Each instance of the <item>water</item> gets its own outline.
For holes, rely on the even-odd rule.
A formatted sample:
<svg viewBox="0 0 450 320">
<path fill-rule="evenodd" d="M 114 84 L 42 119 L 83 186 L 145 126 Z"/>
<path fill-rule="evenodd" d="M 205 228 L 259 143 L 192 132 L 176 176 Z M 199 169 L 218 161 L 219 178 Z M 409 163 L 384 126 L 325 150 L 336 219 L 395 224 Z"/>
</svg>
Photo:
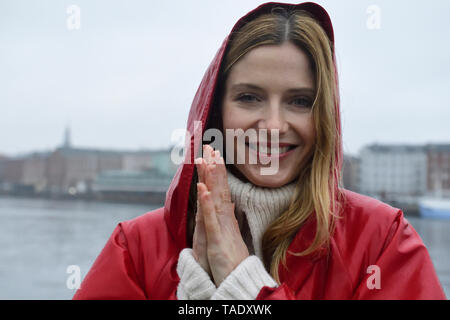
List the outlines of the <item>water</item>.
<svg viewBox="0 0 450 320">
<path fill-rule="evenodd" d="M 134 205 L 76 201 L 53 201 L 41 199 L 25 199 L 0 197 L 0 299 L 71 299 L 75 291 L 68 288 L 66 282 L 70 275 L 66 272 L 69 265 L 79 266 L 83 278 L 108 239 L 117 223 L 136 217 L 156 208 L 146 205 Z M 408 217 L 409 221 L 421 236 L 427 246 L 444 289 L 449 297 L 450 289 L 450 220 L 430 220 Z"/>
<path fill-rule="evenodd" d="M 83 278 L 108 239 L 117 223 L 136 217 L 154 209 L 148 206 L 76 201 L 51 201 L 43 199 L 25 199 L 0 197 L 0 299 L 71 299 L 75 291 L 67 288 L 66 282 L 70 274 L 66 273 L 68 265 L 78 265 Z"/>
<path fill-rule="evenodd" d="M 420 236 L 427 247 L 437 273 L 447 297 L 450 298 L 450 219 L 428 219 L 407 217 L 408 220 Z"/>
</svg>

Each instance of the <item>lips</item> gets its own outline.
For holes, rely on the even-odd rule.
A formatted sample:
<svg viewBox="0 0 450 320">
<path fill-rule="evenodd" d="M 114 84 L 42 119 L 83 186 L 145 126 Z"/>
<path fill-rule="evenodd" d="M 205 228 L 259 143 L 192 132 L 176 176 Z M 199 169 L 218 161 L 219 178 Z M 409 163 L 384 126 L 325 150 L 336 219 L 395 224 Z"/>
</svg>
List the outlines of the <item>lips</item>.
<svg viewBox="0 0 450 320">
<path fill-rule="evenodd" d="M 275 144 L 272 147 L 270 143 L 268 143 L 260 142 L 260 144 L 256 143 L 248 143 L 247 141 L 246 145 L 247 145 L 249 149 L 253 150 L 263 155 L 269 156 L 274 155 L 281 155 L 286 153 L 298 147 L 298 145 L 296 145 L 288 143 L 283 143 Z"/>
</svg>

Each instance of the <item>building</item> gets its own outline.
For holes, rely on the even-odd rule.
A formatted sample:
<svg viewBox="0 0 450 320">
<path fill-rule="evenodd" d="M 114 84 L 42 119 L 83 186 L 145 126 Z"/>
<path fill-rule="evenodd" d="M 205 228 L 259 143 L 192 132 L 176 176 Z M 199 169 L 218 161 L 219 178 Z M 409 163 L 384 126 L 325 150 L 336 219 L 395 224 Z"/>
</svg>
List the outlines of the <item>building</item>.
<svg viewBox="0 0 450 320">
<path fill-rule="evenodd" d="M 427 158 L 427 169 L 428 173 L 427 178 L 427 191 L 428 195 L 432 196 L 443 197 L 450 197 L 450 144 L 445 145 L 443 144 L 430 144 L 426 146 Z"/>
<path fill-rule="evenodd" d="M 2 191 L 8 190 L 17 193 L 22 194 L 24 193 L 31 194 L 43 189 L 46 185 L 46 163 L 49 153 L 45 152 L 35 152 L 28 155 L 24 155 L 13 158 L 6 158 L 0 159 L 0 182 L 2 185 Z"/>
<path fill-rule="evenodd" d="M 50 152 L 36 152 L 18 157 L 8 158 L 0 155 L 0 192 L 18 194 L 42 194 L 57 196 L 91 195 L 96 192 L 94 184 L 103 192 L 109 192 L 117 195 L 121 192 L 128 195 L 134 192 L 138 194 L 143 192 L 158 193 L 158 198 L 166 192 L 172 178 L 176 171 L 177 167 L 171 160 L 171 149 L 127 151 L 80 148 L 72 147 L 70 128 L 66 126 L 61 146 Z"/>
<path fill-rule="evenodd" d="M 93 191 L 97 199 L 106 200 L 122 200 L 144 202 L 163 203 L 165 198 L 166 192 L 171 182 L 172 177 L 158 169 L 154 168 L 143 171 L 135 171 L 117 170 L 105 171 L 99 174 L 95 180 L 93 186 Z"/>
<path fill-rule="evenodd" d="M 344 155 L 343 167 L 342 176 L 342 184 L 344 188 L 355 192 L 359 192 L 360 188 L 360 159 L 357 157 L 348 155 Z"/>
<path fill-rule="evenodd" d="M 10 158 L 6 156 L 0 155 L 0 193 L 5 193 L 10 191 L 11 189 L 11 183 L 8 182 L 8 177 L 7 177 L 9 169 L 10 159 Z"/>
<path fill-rule="evenodd" d="M 22 190 L 27 189 L 27 193 L 47 193 L 51 195 L 78 194 L 92 193 L 94 181 L 105 172 L 122 172 L 126 175 L 130 173 L 142 173 L 148 179 L 154 179 L 158 180 L 160 176 L 164 176 L 164 183 L 160 184 L 160 189 L 169 187 L 166 182 L 171 180 L 177 168 L 170 159 L 170 149 L 152 150 L 127 151 L 75 148 L 63 146 L 58 148 L 51 152 L 34 153 L 17 157 L 0 159 L 0 183 L 13 191 L 19 188 Z M 128 186 L 126 191 L 130 191 Z M 148 174 L 157 171 L 157 173 Z"/>
<path fill-rule="evenodd" d="M 49 156 L 50 152 L 35 152 L 23 158 L 23 164 L 21 176 L 20 183 L 25 186 L 32 186 L 34 192 L 40 193 L 46 189 L 47 185 L 47 160 Z"/>
<path fill-rule="evenodd" d="M 427 154 L 425 146 L 397 145 L 381 145 L 375 144 L 363 148 L 360 154 L 361 161 L 360 166 L 360 192 L 384 200 L 388 201 L 411 196 L 415 197 L 425 195 L 427 191 Z"/>
<path fill-rule="evenodd" d="M 171 149 L 128 151 L 93 149 L 72 147 L 70 129 L 66 126 L 61 146 L 50 152 L 36 152 L 16 157 L 0 157 L 0 192 L 19 194 L 46 194 L 52 196 L 90 194 L 94 191 L 93 184 L 104 172 L 123 172 L 124 176 L 132 172 L 136 179 L 141 179 L 143 175 L 147 180 L 152 179 L 158 183 L 159 176 L 164 175 L 164 183 L 160 183 L 159 189 L 168 187 L 166 181 L 172 178 L 177 168 L 170 159 Z M 130 192 L 133 184 L 128 184 L 125 191 Z M 122 186 L 123 179 L 114 182 L 120 182 L 116 187 Z M 140 192 L 138 187 L 135 192 Z"/>
</svg>

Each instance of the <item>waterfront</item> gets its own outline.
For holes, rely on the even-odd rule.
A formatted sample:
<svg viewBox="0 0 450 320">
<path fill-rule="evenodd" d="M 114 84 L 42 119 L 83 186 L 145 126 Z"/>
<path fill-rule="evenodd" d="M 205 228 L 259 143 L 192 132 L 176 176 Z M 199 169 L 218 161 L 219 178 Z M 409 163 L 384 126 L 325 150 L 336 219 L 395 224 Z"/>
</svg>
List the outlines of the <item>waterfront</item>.
<svg viewBox="0 0 450 320">
<path fill-rule="evenodd" d="M 83 278 L 119 221 L 131 219 L 155 208 L 149 205 L 123 204 L 81 201 L 36 199 L 0 197 L 0 299 L 71 299 L 75 290 L 68 289 L 66 283 L 69 276 L 66 272 L 68 266 L 75 265 L 80 267 Z M 450 220 L 436 220 L 407 217 L 410 222 L 421 236 L 427 246 L 447 296 L 450 292 Z"/>
</svg>

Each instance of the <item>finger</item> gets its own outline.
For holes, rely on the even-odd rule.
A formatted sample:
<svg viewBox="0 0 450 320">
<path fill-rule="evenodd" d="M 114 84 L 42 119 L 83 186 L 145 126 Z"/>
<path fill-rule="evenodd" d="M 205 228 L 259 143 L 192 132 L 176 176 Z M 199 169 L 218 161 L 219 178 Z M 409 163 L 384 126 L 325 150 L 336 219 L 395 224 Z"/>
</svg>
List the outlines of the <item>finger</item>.
<svg viewBox="0 0 450 320">
<path fill-rule="evenodd" d="M 200 205 L 199 196 L 200 196 L 197 191 L 196 209 L 195 222 L 194 236 L 193 234 L 194 240 L 194 244 L 197 239 L 198 239 L 199 235 L 203 230 L 204 233 L 204 225 L 202 211 Z"/>
<path fill-rule="evenodd" d="M 203 182 L 204 184 L 204 177 L 205 163 L 203 158 L 198 158 L 194 160 L 196 165 L 199 182 Z"/>
<path fill-rule="evenodd" d="M 228 185 L 227 172 L 224 159 L 221 157 L 220 152 L 218 149 L 216 152 L 215 150 L 215 164 L 216 164 L 213 171 L 214 171 L 215 178 L 217 179 L 218 184 L 224 186 L 224 188 L 228 188 Z"/>
<path fill-rule="evenodd" d="M 204 162 L 209 163 L 209 156 L 210 154 L 209 145 L 206 145 L 206 143 L 203 147 L 203 153 L 202 158 L 206 161 Z"/>
<path fill-rule="evenodd" d="M 220 154 L 220 151 L 218 150 L 214 152 L 217 154 L 215 155 L 216 159 L 217 172 L 221 174 L 222 176 L 226 178 L 227 176 L 227 172 L 224 159 Z"/>
<path fill-rule="evenodd" d="M 213 155 L 214 149 L 209 145 L 205 145 L 203 151 L 204 151 L 203 158 L 204 158 L 206 163 L 209 164 L 211 164 L 213 160 Z"/>
<path fill-rule="evenodd" d="M 220 205 L 220 195 L 221 187 L 217 179 L 218 178 L 215 171 L 215 164 L 207 164 L 206 166 L 205 164 L 204 177 L 204 182 L 207 188 L 212 194 L 212 198 L 214 203 L 215 203 L 216 207 Z"/>
<path fill-rule="evenodd" d="M 198 221 L 202 221 L 203 218 L 202 217 L 200 205 L 198 198 L 197 201 L 197 212 L 195 217 L 195 221 L 198 222 Z M 199 195 L 196 196 L 199 197 Z"/>
<path fill-rule="evenodd" d="M 206 234 L 203 220 L 199 218 L 196 222 L 193 240 L 193 244 L 192 249 L 194 258 L 207 273 L 210 274 L 210 268 L 207 255 L 207 247 Z M 201 217 L 201 212 L 200 215 Z"/>
<path fill-rule="evenodd" d="M 222 156 L 221 158 L 220 151 L 218 150 L 214 150 L 216 151 L 213 151 L 212 155 L 213 159 L 213 163 L 218 164 L 222 161 Z"/>
<path fill-rule="evenodd" d="M 214 178 L 209 173 L 210 170 L 215 166 L 214 161 L 214 151 L 211 146 L 207 145 L 204 146 L 205 153 L 204 151 L 204 158 L 202 167 L 203 181 L 206 185 L 209 191 L 213 191 L 215 187 Z M 216 195 L 214 191 L 213 194 L 213 199 L 215 195 Z"/>
<path fill-rule="evenodd" d="M 197 186 L 198 190 L 200 207 L 202 212 L 204 225 L 205 226 L 206 236 L 207 242 L 214 242 L 216 241 L 220 231 L 220 226 L 217 218 L 211 193 L 207 190 L 206 186 L 202 183 L 198 183 Z"/>
<path fill-rule="evenodd" d="M 202 245 L 205 241 L 206 243 L 205 234 L 205 229 L 203 215 L 201 210 L 199 210 L 197 214 L 195 225 L 195 229 L 194 234 L 197 238 L 195 239 L 201 243 Z"/>
<path fill-rule="evenodd" d="M 220 151 L 218 150 L 213 150 L 211 154 L 210 162 L 206 165 L 207 167 L 216 168 L 216 166 L 221 166 L 225 167 L 224 165 L 224 161 L 220 154 Z M 216 174 L 215 170 L 212 174 Z M 225 169 L 226 172 L 226 167 Z"/>
<path fill-rule="evenodd" d="M 196 205 L 197 209 L 195 217 L 195 224 L 196 222 L 194 233 L 194 237 L 197 230 L 198 225 L 199 227 L 204 229 L 203 215 L 202 212 L 199 199 L 200 198 L 200 194 L 198 192 L 198 187 L 197 190 L 197 198 Z"/>
<path fill-rule="evenodd" d="M 194 257 L 196 261 L 199 261 L 200 254 L 199 241 L 199 233 L 198 222 L 196 222 L 196 223 L 193 236 L 193 243 L 192 248 Z"/>
<path fill-rule="evenodd" d="M 215 206 L 215 210 L 218 215 L 225 213 L 230 213 L 235 212 L 230 209 L 231 199 L 231 195 L 228 184 L 227 177 L 227 172 L 223 164 L 220 163 L 222 162 L 219 158 L 219 164 L 213 165 L 208 165 L 204 176 L 207 187 L 212 193 L 213 199 Z"/>
<path fill-rule="evenodd" d="M 206 254 L 206 251 L 204 251 L 206 247 L 206 237 L 205 233 L 204 222 L 202 217 L 201 210 L 198 210 L 197 213 L 193 238 L 193 250 L 199 258 L 202 254 Z"/>
</svg>

